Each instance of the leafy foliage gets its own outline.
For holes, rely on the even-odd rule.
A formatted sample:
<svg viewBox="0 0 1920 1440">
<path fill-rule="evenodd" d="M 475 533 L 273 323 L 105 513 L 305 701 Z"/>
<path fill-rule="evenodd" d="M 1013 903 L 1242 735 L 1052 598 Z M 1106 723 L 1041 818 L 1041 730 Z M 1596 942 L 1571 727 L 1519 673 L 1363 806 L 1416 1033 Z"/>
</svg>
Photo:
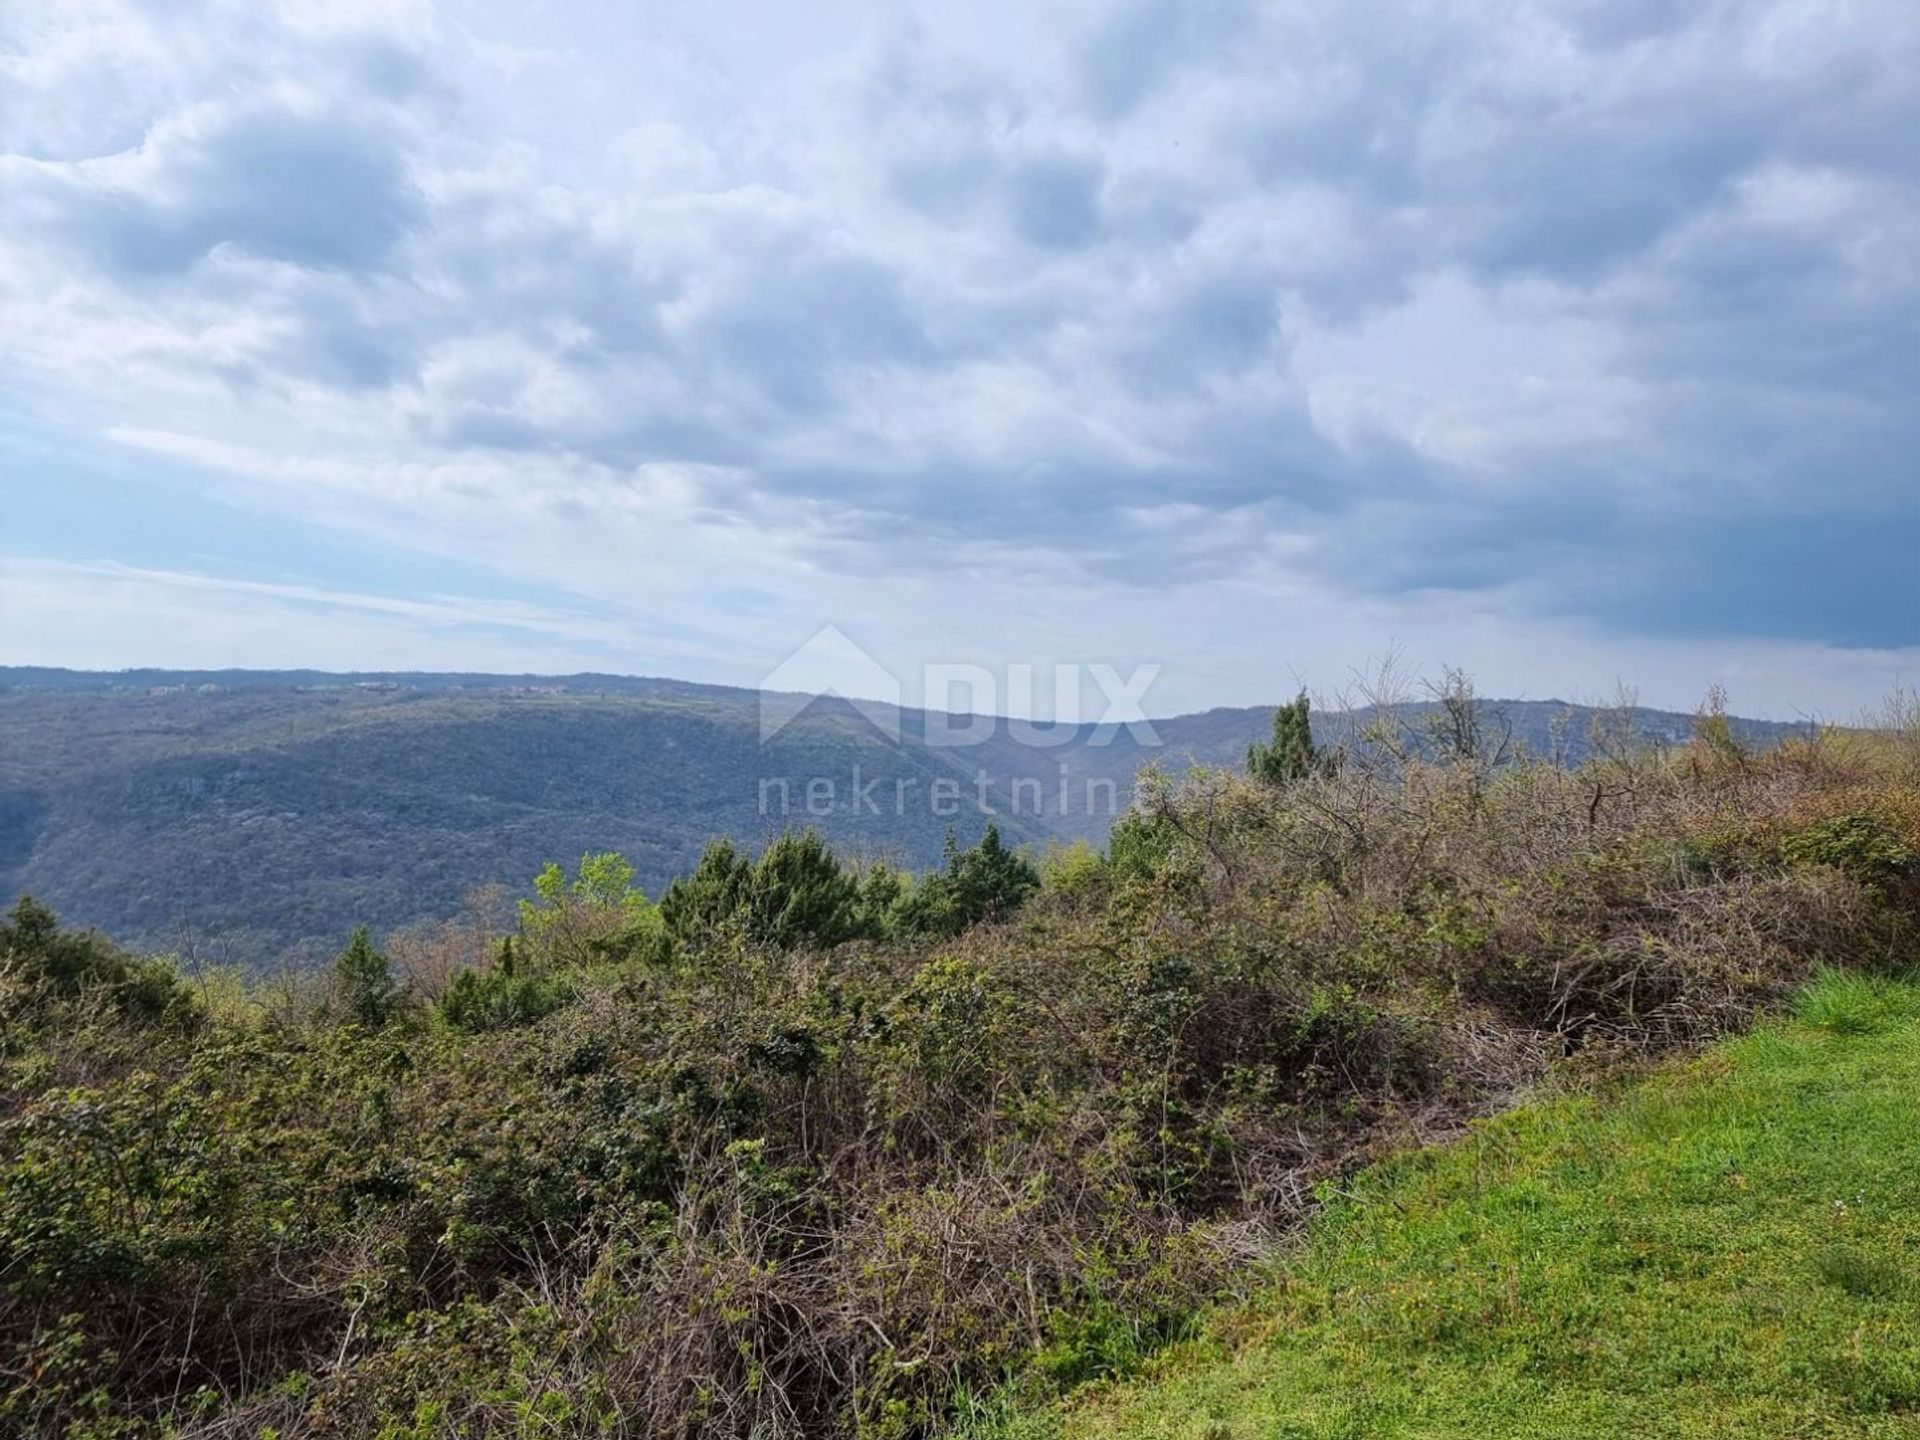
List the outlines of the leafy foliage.
<svg viewBox="0 0 1920 1440">
<path fill-rule="evenodd" d="M 22 1005 L 96 998 L 131 1021 L 188 1020 L 193 1012 L 191 999 L 167 964 L 127 955 L 96 932 L 61 930 L 54 912 L 23 894 L 0 923 L 0 971 L 19 992 Z"/>
<path fill-rule="evenodd" d="M 1920 1217 L 1907 1199 L 1920 1148 L 1909 1099 L 1920 1078 L 1920 989 L 1828 974 L 1795 1001 L 1800 1015 L 1852 1014 L 1866 991 L 1881 1019 L 1871 1027 L 1775 1025 L 1719 1049 L 1703 1064 L 1672 1069 L 1598 1103 L 1581 1096 L 1546 1101 L 1342 1184 L 1304 1247 L 1283 1262 L 1254 1305 L 1225 1312 L 1201 1338 L 1168 1356 L 1150 1379 L 1091 1396 L 1073 1407 L 980 1424 L 972 1440 L 1151 1440 L 1190 1435 L 1229 1440 L 1324 1440 L 1355 1435 L 1587 1440 L 1652 1433 L 1688 1440 L 1727 1436 L 1900 1435 L 1920 1394 Z"/>
<path fill-rule="evenodd" d="M 1146 878 L 1161 872 L 1173 857 L 1180 835 L 1178 811 L 1170 804 L 1167 779 L 1155 769 L 1143 773 L 1139 801 L 1115 821 L 1109 838 L 1108 858 L 1112 873 L 1121 878 Z"/>
<path fill-rule="evenodd" d="M 323 967 L 355 922 L 391 950 L 395 930 L 450 915 L 477 886 L 519 887 L 551 857 L 618 851 L 635 866 L 634 885 L 652 897 L 693 868 L 712 838 L 757 847 L 772 825 L 813 823 L 840 853 L 887 857 L 899 869 L 940 866 L 949 825 L 969 844 L 993 818 L 1009 845 L 1105 841 L 1113 807 L 1086 799 L 1080 780 L 1110 782 L 1124 800 L 1141 765 L 1157 756 L 1215 766 L 1237 765 L 1270 724 L 1265 709 L 1223 710 L 1154 722 L 1162 747 L 1148 750 L 1127 730 L 1101 737 L 1090 723 L 1058 749 L 1023 746 L 1004 733 L 967 750 L 922 746 L 912 716 L 895 746 L 849 706 L 823 699 L 762 745 L 754 692 L 657 680 L 581 675 L 530 688 L 523 676 L 144 671 L 107 675 L 0 667 L 0 897 L 30 891 L 65 915 L 137 948 L 271 972 L 284 955 Z M 809 777 L 850 777 L 855 764 L 880 797 L 928 795 L 929 777 L 958 780 L 958 816 L 917 804 L 811 815 L 802 804 Z M 1544 755 L 1556 726 L 1566 730 L 1568 760 L 1581 760 L 1592 711 L 1544 701 L 1506 705 L 1517 741 Z M 1641 744 L 1684 745 L 1694 723 L 1688 715 L 1636 710 L 1630 728 Z M 1756 753 L 1805 728 L 1729 719 L 1731 733 Z M 1374 711 L 1313 717 L 1322 749 L 1367 728 Z M 1025 777 L 1039 786 L 1047 812 L 1009 805 L 1005 789 Z M 990 815 L 972 785 L 981 768 L 1002 782 Z M 1059 808 L 1058 765 L 1072 770 L 1071 808 Z"/>
<path fill-rule="evenodd" d="M 731 934 L 750 944 L 781 948 L 828 947 L 849 939 L 881 933 L 870 906 L 881 890 L 864 892 L 859 878 L 844 868 L 816 831 L 780 836 L 755 863 L 737 852 L 728 840 L 711 843 L 691 877 L 669 886 L 659 907 L 668 935 L 681 944 L 696 943 Z M 876 883 L 883 890 L 888 882 L 883 878 Z"/>
<path fill-rule="evenodd" d="M 1497 748 L 1363 749 L 1281 786 L 1210 770 L 1148 789 L 1110 854 L 1036 867 L 993 829 L 924 876 L 844 862 L 821 835 L 787 836 L 756 856 L 717 844 L 653 907 L 625 861 L 603 852 L 542 872 L 509 935 L 479 927 L 447 983 L 396 974 L 362 935 L 338 978 L 258 980 L 239 998 L 124 956 L 18 906 L 0 942 L 0 1369 L 12 1378 L 0 1424 L 23 1434 L 594 1435 L 918 1438 L 951 1424 L 959 1395 L 1004 1382 L 1029 1400 L 1122 1368 L 1238 1286 L 1308 1212 L 1317 1185 L 1367 1157 L 1564 1076 L 1722 1034 L 1829 966 L 1866 974 L 1920 938 L 1920 899 L 1869 857 L 1920 841 L 1920 767 L 1901 749 L 1818 743 L 1717 761 L 1686 751 L 1616 749 L 1580 768 L 1496 761 Z M 1824 1014 L 1836 1034 L 1893 1023 L 1836 994 Z M 120 1003 L 147 974 L 164 978 L 163 1004 Z M 1831 1274 L 1870 1290 L 1876 1274 L 1836 1254 Z"/>
<path fill-rule="evenodd" d="M 580 968 L 633 956 L 659 958 L 667 929 L 661 913 L 634 884 L 635 868 L 617 851 L 583 855 L 572 878 L 556 863 L 549 863 L 535 879 L 535 897 L 519 902 L 520 928 L 531 964 L 544 969 Z"/>
<path fill-rule="evenodd" d="M 1278 707 L 1274 713 L 1272 735 L 1268 743 L 1255 742 L 1248 749 L 1247 770 L 1254 778 L 1269 784 L 1281 785 L 1307 778 L 1319 761 L 1311 729 L 1309 698 L 1303 689 L 1293 702 Z"/>
<path fill-rule="evenodd" d="M 1787 857 L 1800 863 L 1832 865 L 1870 884 L 1887 885 L 1920 878 L 1920 855 L 1885 822 L 1871 815 L 1851 814 L 1829 819 L 1783 839 L 1782 848 Z"/>
<path fill-rule="evenodd" d="M 897 927 L 903 934 L 952 937 L 977 924 L 1000 920 L 1013 913 L 1040 884 L 1039 872 L 1027 859 L 1002 844 L 997 825 L 989 823 L 978 845 L 960 851 L 950 832 L 945 849 L 945 869 L 928 874 L 902 899 Z"/>
<path fill-rule="evenodd" d="M 498 956 L 490 969 L 468 968 L 459 972 L 435 1004 L 440 1020 L 455 1030 L 472 1033 L 529 1024 L 550 1014 L 577 998 L 577 992 L 569 983 L 553 974 L 523 971 L 513 936 L 502 938 Z"/>
<path fill-rule="evenodd" d="M 387 956 L 375 949 L 365 925 L 354 931 L 347 945 L 335 960 L 335 976 L 344 1010 L 352 1019 L 369 1028 L 379 1028 L 392 1018 L 400 999 Z"/>
</svg>

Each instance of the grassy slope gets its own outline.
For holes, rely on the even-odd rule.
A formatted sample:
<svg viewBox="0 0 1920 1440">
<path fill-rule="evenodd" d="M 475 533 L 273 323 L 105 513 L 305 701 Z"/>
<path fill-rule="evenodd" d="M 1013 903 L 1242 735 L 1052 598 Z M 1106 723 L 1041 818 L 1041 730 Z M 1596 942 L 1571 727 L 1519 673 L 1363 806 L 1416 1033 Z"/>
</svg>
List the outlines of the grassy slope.
<svg viewBox="0 0 1920 1440">
<path fill-rule="evenodd" d="M 1803 998 L 1798 1020 L 1764 1029 L 1604 1100 L 1560 1098 L 1478 1127 L 1464 1141 L 1377 1169 L 1323 1216 L 1303 1253 L 1259 1306 L 1217 1324 L 1207 1338 L 1167 1353 L 1144 1380 L 1088 1393 L 1066 1411 L 1011 1425 L 1004 1436 L 1176 1440 L 1317 1440 L 1347 1437 L 1920 1436 L 1920 988 L 1828 976 Z"/>
</svg>

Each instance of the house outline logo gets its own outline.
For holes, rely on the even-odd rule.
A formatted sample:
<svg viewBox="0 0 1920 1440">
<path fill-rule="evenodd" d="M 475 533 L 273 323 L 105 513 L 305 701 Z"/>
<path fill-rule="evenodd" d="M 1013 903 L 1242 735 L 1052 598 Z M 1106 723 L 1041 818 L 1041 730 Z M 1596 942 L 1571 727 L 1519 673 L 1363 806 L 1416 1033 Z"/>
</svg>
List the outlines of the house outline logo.
<svg viewBox="0 0 1920 1440">
<path fill-rule="evenodd" d="M 758 688 L 760 743 L 767 744 L 818 700 L 831 697 L 847 704 L 893 744 L 900 741 L 902 687 L 895 675 L 833 624 L 824 625 L 763 678 Z"/>
</svg>

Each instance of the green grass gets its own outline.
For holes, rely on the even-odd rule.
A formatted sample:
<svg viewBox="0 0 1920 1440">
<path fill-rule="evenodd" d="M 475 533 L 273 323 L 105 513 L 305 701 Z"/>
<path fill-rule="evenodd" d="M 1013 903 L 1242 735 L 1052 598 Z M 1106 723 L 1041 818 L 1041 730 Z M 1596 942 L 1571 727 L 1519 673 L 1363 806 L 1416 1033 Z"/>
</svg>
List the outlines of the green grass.
<svg viewBox="0 0 1920 1440">
<path fill-rule="evenodd" d="M 1355 1440 L 1394 1437 L 1920 1436 L 1920 987 L 1835 973 L 1820 976 L 1785 1020 L 1603 1098 L 1553 1099 L 1478 1127 L 1462 1141 L 1370 1170 L 1315 1223 L 1305 1248 L 1254 1306 L 1218 1319 L 1201 1339 L 1164 1352 L 1141 1378 L 1085 1392 L 1063 1409 L 999 1426 L 998 1440 Z"/>
</svg>

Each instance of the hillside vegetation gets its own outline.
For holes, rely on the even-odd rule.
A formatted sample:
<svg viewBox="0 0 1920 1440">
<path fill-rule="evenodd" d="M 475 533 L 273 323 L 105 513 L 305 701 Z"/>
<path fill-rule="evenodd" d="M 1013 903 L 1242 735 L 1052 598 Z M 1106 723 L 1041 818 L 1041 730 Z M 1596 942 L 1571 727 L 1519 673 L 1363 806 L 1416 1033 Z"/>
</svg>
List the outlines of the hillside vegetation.
<svg viewBox="0 0 1920 1440">
<path fill-rule="evenodd" d="M 1478 1126 L 1463 1140 L 1377 1167 L 1334 1193 L 1307 1246 L 1251 1304 L 1215 1321 L 1205 1338 L 1159 1357 L 1149 1380 L 1086 1396 L 1067 1409 L 978 1431 L 999 1440 L 1320 1440 L 1357 1436 L 1473 1440 L 1610 1440 L 1614 1437 L 1909 1436 L 1920 1434 L 1920 1142 L 1912 1098 L 1920 1089 L 1920 987 L 1829 972 L 1799 996 L 1795 1016 L 1613 1096 L 1560 1098 Z"/>
<path fill-rule="evenodd" d="M 0 1426 L 37 1434 L 120 1435 L 917 1437 L 965 1424 L 991 1394 L 1029 1406 L 1130 1365 L 1263 1274 L 1329 1181 L 1528 1092 L 1737 1028 L 1829 966 L 1882 972 L 1913 956 L 1920 905 L 1920 738 L 1910 724 L 1753 750 L 1715 713 L 1680 750 L 1648 749 L 1616 726 L 1578 768 L 1509 762 L 1466 694 L 1332 754 L 1284 713 L 1248 763 L 1152 784 L 1101 853 L 1081 845 L 1022 858 L 993 831 L 919 874 L 845 861 L 817 836 L 793 834 L 755 853 L 716 843 L 655 902 L 617 855 L 545 871 L 505 933 L 477 916 L 386 951 L 363 931 L 312 981 L 176 972 L 69 929 L 25 901 L 0 930 Z"/>
<path fill-rule="evenodd" d="M 930 746 L 921 712 L 902 712 L 897 743 L 844 702 L 819 701 L 762 745 L 756 691 L 610 676 L 330 675 L 314 672 L 80 672 L 0 667 L 0 896 L 30 890 L 73 923 L 96 927 L 125 944 L 270 971 L 284 955 L 313 964 L 339 947 L 343 917 L 369 926 L 377 937 L 476 907 L 497 923 L 511 912 L 470 893 L 493 885 L 516 891 L 548 861 L 613 850 L 626 855 L 649 896 L 692 867 L 715 836 L 758 851 L 785 829 L 815 826 L 839 851 L 917 868 L 938 864 L 948 828 L 971 844 L 991 818 L 1011 844 L 1083 839 L 1102 845 L 1142 763 L 1236 765 L 1270 724 L 1271 709 L 1216 711 L 1157 722 L 1158 747 L 1125 730 L 1067 726 L 1050 746 L 1021 745 L 1003 723 L 980 745 Z M 1531 754 L 1583 756 L 1593 712 L 1547 703 L 1497 706 Z M 1689 717 L 1642 710 L 1634 728 L 1649 743 L 1685 742 Z M 1732 721 L 1742 741 L 1759 749 L 1797 731 L 1795 726 Z M 1346 716 L 1322 716 L 1319 730 L 1329 744 L 1354 728 Z M 808 809 L 807 784 L 830 782 L 829 804 Z M 937 814 L 932 787 L 944 781 L 954 800 Z"/>
</svg>

